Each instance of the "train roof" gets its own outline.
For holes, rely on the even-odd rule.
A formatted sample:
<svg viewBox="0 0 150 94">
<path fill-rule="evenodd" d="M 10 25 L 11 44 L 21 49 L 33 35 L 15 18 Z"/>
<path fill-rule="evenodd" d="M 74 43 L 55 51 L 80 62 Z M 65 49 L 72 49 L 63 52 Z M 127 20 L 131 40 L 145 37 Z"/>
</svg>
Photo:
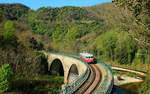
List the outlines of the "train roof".
<svg viewBox="0 0 150 94">
<path fill-rule="evenodd" d="M 93 57 L 93 55 L 89 53 L 84 52 L 79 54 L 82 56 L 87 57 Z"/>
</svg>

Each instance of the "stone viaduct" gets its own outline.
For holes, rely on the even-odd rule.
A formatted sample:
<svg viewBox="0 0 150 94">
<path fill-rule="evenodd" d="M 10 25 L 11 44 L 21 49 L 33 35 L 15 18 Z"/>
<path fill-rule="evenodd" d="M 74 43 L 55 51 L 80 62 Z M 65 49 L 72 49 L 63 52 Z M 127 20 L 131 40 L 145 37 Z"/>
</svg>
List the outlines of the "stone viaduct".
<svg viewBox="0 0 150 94">
<path fill-rule="evenodd" d="M 86 71 L 87 67 L 84 63 L 79 60 L 72 57 L 67 56 L 59 54 L 54 53 L 44 52 L 44 53 L 48 58 L 48 70 L 49 70 L 51 75 L 55 75 L 64 76 L 64 85 L 66 85 L 72 82 L 73 80 L 73 79 L 77 78 L 77 77 L 82 75 Z"/>
<path fill-rule="evenodd" d="M 71 53 L 56 51 L 41 51 L 47 56 L 48 60 L 48 70 L 49 70 L 51 75 L 65 76 L 64 77 L 64 84 L 62 85 L 62 89 L 55 93 L 62 94 L 73 94 L 83 83 L 87 80 L 89 76 L 91 71 L 88 64 L 81 60 L 79 54 Z M 101 71 L 101 79 L 99 84 L 96 89 L 95 89 L 93 94 L 110 94 L 111 91 L 113 86 L 113 74 L 111 68 L 108 66 L 103 62 L 99 60 L 97 60 L 97 65 Z"/>
</svg>

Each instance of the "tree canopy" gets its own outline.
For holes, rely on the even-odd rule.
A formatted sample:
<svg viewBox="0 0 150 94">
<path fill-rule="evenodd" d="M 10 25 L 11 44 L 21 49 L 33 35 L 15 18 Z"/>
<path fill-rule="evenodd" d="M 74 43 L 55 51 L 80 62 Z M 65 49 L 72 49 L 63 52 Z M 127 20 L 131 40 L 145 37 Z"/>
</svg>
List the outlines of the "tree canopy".
<svg viewBox="0 0 150 94">
<path fill-rule="evenodd" d="M 149 39 L 150 35 L 150 0 L 113 0 L 114 3 L 119 7 L 121 7 L 130 11 L 131 11 L 132 14 L 134 18 L 133 22 L 134 21 L 136 23 L 136 27 L 138 28 L 135 28 L 140 30 L 135 30 L 132 28 L 128 28 L 130 29 L 126 31 L 136 40 L 141 44 L 143 45 L 141 46 L 146 46 L 150 47 L 150 37 Z"/>
</svg>

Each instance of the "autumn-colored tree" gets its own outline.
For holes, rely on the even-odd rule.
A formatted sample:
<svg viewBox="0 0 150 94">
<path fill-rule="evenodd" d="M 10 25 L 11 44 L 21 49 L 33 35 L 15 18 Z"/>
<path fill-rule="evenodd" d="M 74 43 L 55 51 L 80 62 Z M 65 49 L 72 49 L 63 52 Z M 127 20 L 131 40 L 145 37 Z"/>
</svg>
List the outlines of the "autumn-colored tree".
<svg viewBox="0 0 150 94">
<path fill-rule="evenodd" d="M 126 10 L 130 11 L 132 16 L 134 17 L 133 22 L 134 23 L 130 26 L 133 28 L 126 28 L 126 29 L 130 36 L 131 35 L 137 42 L 138 40 L 139 44 L 145 47 L 150 46 L 150 37 L 149 39 L 150 33 L 150 0 L 113 0 L 114 4 L 115 3 L 117 7 L 121 7 L 125 10 Z"/>
</svg>

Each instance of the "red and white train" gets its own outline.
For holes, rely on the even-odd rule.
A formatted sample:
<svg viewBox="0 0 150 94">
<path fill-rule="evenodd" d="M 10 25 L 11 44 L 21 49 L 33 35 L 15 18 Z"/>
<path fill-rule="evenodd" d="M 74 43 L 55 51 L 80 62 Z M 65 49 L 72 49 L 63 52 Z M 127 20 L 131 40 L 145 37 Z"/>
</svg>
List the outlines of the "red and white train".
<svg viewBox="0 0 150 94">
<path fill-rule="evenodd" d="M 96 60 L 92 54 L 87 53 L 83 52 L 85 53 L 80 53 L 81 58 L 80 56 L 80 58 L 84 61 L 90 64 L 91 63 L 96 63 Z"/>
</svg>

